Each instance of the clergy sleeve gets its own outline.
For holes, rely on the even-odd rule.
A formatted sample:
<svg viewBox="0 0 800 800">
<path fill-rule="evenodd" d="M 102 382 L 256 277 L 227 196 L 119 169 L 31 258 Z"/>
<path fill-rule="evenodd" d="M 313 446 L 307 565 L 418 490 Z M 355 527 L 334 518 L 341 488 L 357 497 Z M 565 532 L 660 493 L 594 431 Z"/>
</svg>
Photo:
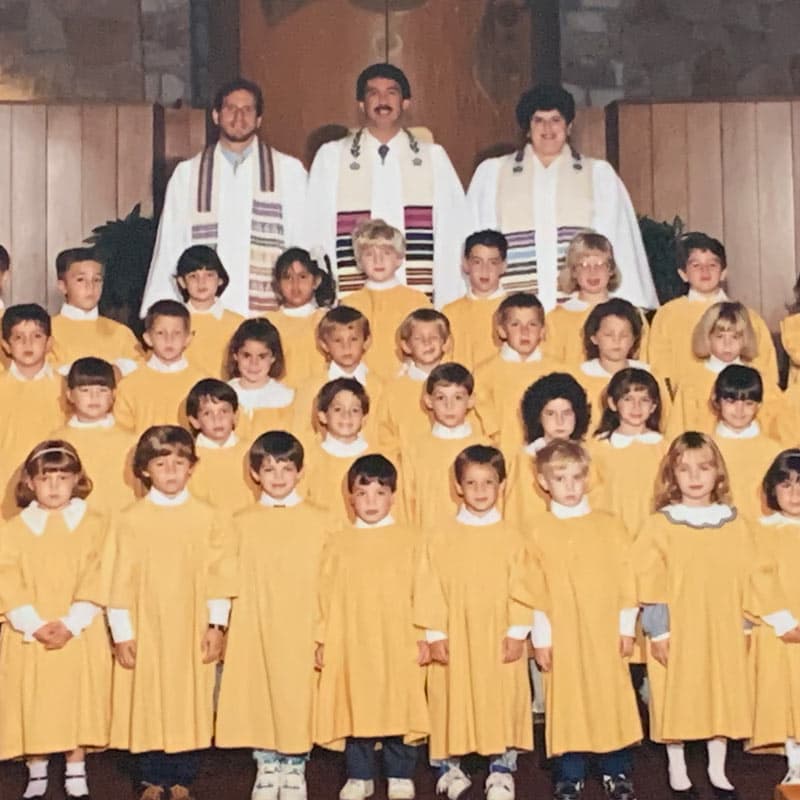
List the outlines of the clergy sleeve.
<svg viewBox="0 0 800 800">
<path fill-rule="evenodd" d="M 307 248 L 306 225 L 307 173 L 301 162 L 295 158 L 281 153 L 278 162 L 280 195 L 283 213 L 284 237 L 284 248 L 297 247 Z"/>
<path fill-rule="evenodd" d="M 501 162 L 501 158 L 490 158 L 483 161 L 474 172 L 467 191 L 467 201 L 470 212 L 473 230 L 490 229 L 499 229 L 497 219 L 497 191 Z"/>
<path fill-rule="evenodd" d="M 135 634 L 130 615 L 127 609 L 113 608 L 108 608 L 106 613 L 108 622 L 114 644 L 135 640 Z"/>
<path fill-rule="evenodd" d="M 78 601 L 71 604 L 68 614 L 60 619 L 73 636 L 77 637 L 87 628 L 91 625 L 101 608 L 93 603 L 86 601 Z"/>
<path fill-rule="evenodd" d="M 305 239 L 309 246 L 322 248 L 334 265 L 336 261 L 336 225 L 340 148 L 344 145 L 338 141 L 324 144 L 317 152 L 310 170 L 307 188 L 307 198 L 305 206 Z"/>
<path fill-rule="evenodd" d="M 35 632 L 45 624 L 32 605 L 23 605 L 7 611 L 6 617 L 11 626 L 17 631 L 23 634 L 23 638 L 25 642 L 29 642 L 33 641 Z"/>
</svg>

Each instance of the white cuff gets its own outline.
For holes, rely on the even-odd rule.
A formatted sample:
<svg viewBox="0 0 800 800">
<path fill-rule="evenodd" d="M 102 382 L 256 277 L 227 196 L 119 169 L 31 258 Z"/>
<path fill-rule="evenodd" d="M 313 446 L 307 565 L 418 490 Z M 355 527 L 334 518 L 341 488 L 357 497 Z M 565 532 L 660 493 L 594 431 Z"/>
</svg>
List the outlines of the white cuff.
<svg viewBox="0 0 800 800">
<path fill-rule="evenodd" d="M 531 626 L 518 625 L 514 625 L 509 627 L 506 633 L 506 637 L 508 638 L 525 641 L 531 633 Z"/>
<path fill-rule="evenodd" d="M 651 642 L 655 642 L 668 640 L 670 637 L 670 632 L 667 632 L 650 638 Z"/>
<path fill-rule="evenodd" d="M 135 640 L 135 636 L 130 615 L 128 609 L 108 608 L 106 612 L 109 626 L 114 644 Z"/>
<path fill-rule="evenodd" d="M 786 609 L 764 615 L 761 617 L 766 624 L 773 628 L 775 635 L 779 637 L 784 635 L 798 626 L 798 620 Z"/>
<path fill-rule="evenodd" d="M 546 613 L 538 610 L 534 610 L 533 619 L 533 627 L 531 636 L 534 647 L 541 648 L 552 646 L 552 629 L 550 621 Z"/>
<path fill-rule="evenodd" d="M 124 377 L 135 371 L 138 367 L 137 362 L 132 359 L 124 358 L 117 358 L 115 361 L 116 366 L 118 367 L 123 377 Z"/>
<path fill-rule="evenodd" d="M 209 614 L 209 625 L 215 625 L 228 626 L 231 608 L 231 600 L 222 598 L 220 599 L 212 599 L 207 601 L 207 606 Z"/>
<path fill-rule="evenodd" d="M 619 616 L 619 631 L 621 636 L 628 637 L 635 637 L 636 633 L 636 627 L 639 611 L 637 606 L 632 608 L 626 608 L 621 610 Z"/>
<path fill-rule="evenodd" d="M 79 636 L 83 630 L 89 627 L 101 609 L 96 605 L 87 601 L 76 601 L 71 605 L 67 615 L 60 619 L 74 637 Z"/>
<path fill-rule="evenodd" d="M 425 630 L 425 641 L 428 643 L 432 643 L 445 640 L 448 638 L 446 633 L 436 630 Z"/>
<path fill-rule="evenodd" d="M 6 613 L 6 617 L 13 628 L 23 634 L 23 641 L 30 642 L 34 640 L 34 634 L 46 623 L 38 614 L 33 606 L 29 604 L 12 609 Z"/>
</svg>

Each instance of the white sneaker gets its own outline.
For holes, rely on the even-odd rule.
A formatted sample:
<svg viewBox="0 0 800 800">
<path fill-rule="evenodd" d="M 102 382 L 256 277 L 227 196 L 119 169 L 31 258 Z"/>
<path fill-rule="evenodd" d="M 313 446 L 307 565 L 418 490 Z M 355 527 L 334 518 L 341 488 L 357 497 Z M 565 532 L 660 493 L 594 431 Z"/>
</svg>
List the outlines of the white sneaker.
<svg viewBox="0 0 800 800">
<path fill-rule="evenodd" d="M 781 782 L 781 784 L 786 784 L 793 785 L 800 784 L 800 766 L 795 765 L 794 767 L 790 765 L 788 770 L 785 776 Z"/>
<path fill-rule="evenodd" d="M 278 800 L 280 784 L 280 765 L 277 761 L 267 763 L 259 763 L 258 766 L 256 777 L 251 796 L 251 800 Z"/>
<path fill-rule="evenodd" d="M 374 794 L 374 780 L 351 779 L 351 777 L 344 785 L 339 794 L 340 800 L 364 800 Z"/>
<path fill-rule="evenodd" d="M 456 800 L 471 787 L 471 781 L 459 767 L 451 767 L 447 772 L 438 779 L 436 786 L 436 794 L 446 794 L 449 800 Z"/>
<path fill-rule="evenodd" d="M 304 766 L 299 767 L 285 766 L 281 772 L 281 779 L 279 795 L 280 800 L 307 800 L 307 789 Z"/>
<path fill-rule="evenodd" d="M 487 800 L 514 800 L 515 796 L 515 786 L 513 776 L 510 772 L 505 772 L 497 771 L 489 774 L 485 784 L 485 795 Z"/>
<path fill-rule="evenodd" d="M 393 778 L 389 777 L 388 781 L 387 796 L 388 800 L 414 800 L 415 796 L 415 787 L 412 779 Z"/>
</svg>

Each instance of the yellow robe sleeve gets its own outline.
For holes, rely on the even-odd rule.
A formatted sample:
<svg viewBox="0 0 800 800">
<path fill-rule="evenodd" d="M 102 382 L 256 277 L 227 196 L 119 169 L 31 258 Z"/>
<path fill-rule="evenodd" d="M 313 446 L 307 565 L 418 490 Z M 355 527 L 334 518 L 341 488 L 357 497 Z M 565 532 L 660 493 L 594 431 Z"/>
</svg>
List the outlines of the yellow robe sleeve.
<svg viewBox="0 0 800 800">
<path fill-rule="evenodd" d="M 208 599 L 225 598 L 231 598 L 237 596 L 237 568 L 236 539 L 229 517 L 217 512 L 213 522 L 208 544 L 208 578 L 207 587 Z"/>
<path fill-rule="evenodd" d="M 102 515 L 97 525 L 91 548 L 85 553 L 75 593 L 74 600 L 85 600 L 104 607 L 108 606 L 111 587 L 113 564 L 113 556 L 115 544 L 110 518 Z"/>
<path fill-rule="evenodd" d="M 636 581 L 636 593 L 640 604 L 665 604 L 668 600 L 668 588 L 667 583 L 668 575 L 666 557 L 667 546 L 665 534 L 660 526 L 660 521 L 657 515 L 653 515 L 644 524 L 634 542 L 631 555 Z"/>
<path fill-rule="evenodd" d="M 413 600 L 413 616 L 414 622 L 419 628 L 447 633 L 448 629 L 448 614 L 447 605 L 439 576 L 434 566 L 434 554 L 432 550 L 435 545 L 429 542 L 422 549 L 414 579 Z"/>
<path fill-rule="evenodd" d="M 524 545 L 520 548 L 511 566 L 509 581 L 509 595 L 510 603 L 529 609 L 536 609 L 548 612 L 550 607 L 549 593 L 538 547 L 532 539 L 528 538 Z M 530 618 L 529 613 L 525 621 L 520 624 L 529 624 Z"/>
</svg>

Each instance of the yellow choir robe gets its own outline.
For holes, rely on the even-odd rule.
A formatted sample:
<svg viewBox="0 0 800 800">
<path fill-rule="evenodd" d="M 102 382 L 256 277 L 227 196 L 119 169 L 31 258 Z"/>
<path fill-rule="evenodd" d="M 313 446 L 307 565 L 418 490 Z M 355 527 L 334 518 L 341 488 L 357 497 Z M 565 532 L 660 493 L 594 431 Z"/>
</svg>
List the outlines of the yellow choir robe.
<svg viewBox="0 0 800 800">
<path fill-rule="evenodd" d="M 746 746 L 753 750 L 784 746 L 786 738 L 800 739 L 800 648 L 793 644 L 784 643 L 767 624 L 760 623 L 753 628 L 749 655 L 750 677 L 752 686 L 754 715 L 752 736 Z M 800 618 L 800 586 L 797 580 L 797 572 L 800 565 L 800 527 L 797 519 L 788 517 L 778 512 L 772 512 L 757 521 L 755 533 L 759 546 L 776 566 L 780 589 L 787 601 L 788 609 L 796 618 Z"/>
<path fill-rule="evenodd" d="M 198 458 L 189 483 L 189 488 L 192 494 L 215 509 L 227 513 L 233 513 L 249 506 L 258 498 L 258 492 L 250 475 L 248 455 L 249 443 L 241 440 L 234 433 L 221 445 L 209 439 L 201 433 L 196 438 L 196 450 Z"/>
<path fill-rule="evenodd" d="M 71 751 L 79 746 L 104 747 L 109 738 L 112 656 L 104 619 L 101 610 L 84 630 L 59 650 L 48 650 L 36 640 L 25 642 L 23 634 L 4 623 L 0 637 L 0 673 L 2 677 L 3 712 L 0 716 L 0 759 Z M 107 601 L 110 568 L 105 552 L 108 532 L 107 518 L 87 508 L 83 501 L 75 499 L 65 512 L 45 512 L 33 505 L 0 528 L 0 547 L 3 563 L 15 566 L 12 581 L 19 591 L 4 604 L 3 613 L 30 603 L 45 623 L 67 616 L 73 602 L 86 601 L 102 607 Z M 35 528 L 25 521 L 29 512 L 45 520 L 43 528 Z M 70 521 L 66 516 L 78 512 Z"/>
<path fill-rule="evenodd" d="M 143 494 L 141 485 L 133 472 L 133 456 L 137 440 L 135 436 L 117 425 L 113 416 L 109 416 L 97 423 L 82 423 L 73 418 L 64 426 L 50 434 L 49 438 L 65 440 L 74 446 L 78 453 L 85 471 L 92 481 L 93 489 L 88 499 L 90 507 L 108 514 L 120 511 Z"/>
<path fill-rule="evenodd" d="M 378 441 L 381 446 L 393 450 L 401 449 L 420 436 L 425 435 L 430 429 L 433 419 L 424 404 L 424 396 L 427 376 L 415 366 L 411 365 L 406 367 L 402 373 L 385 384 L 384 398 L 378 413 Z"/>
<path fill-rule="evenodd" d="M 324 665 L 321 672 L 317 701 L 315 742 L 331 749 L 342 749 L 346 737 L 402 736 L 407 743 L 421 741 L 430 730 L 424 685 L 426 672 L 417 664 L 418 642 L 424 640 L 425 631 L 413 625 L 412 593 L 419 551 L 416 531 L 393 522 L 391 515 L 372 527 L 349 526 L 332 536 L 321 570 L 319 607 L 315 639 L 324 645 Z"/>
<path fill-rule="evenodd" d="M 220 379 L 227 377 L 226 367 L 228 346 L 231 338 L 245 318 L 239 314 L 222 307 L 222 303 L 218 300 L 209 311 L 199 312 L 191 307 L 191 303 L 187 304 L 191 314 L 191 323 L 192 339 L 185 353 L 187 360 L 205 376 Z"/>
<path fill-rule="evenodd" d="M 693 356 L 692 339 L 693 333 L 703 314 L 711 305 L 728 299 L 722 291 L 718 296 L 709 300 L 701 298 L 695 299 L 693 294 L 676 298 L 659 307 L 652 321 L 648 344 L 647 359 L 659 373 L 669 382 L 673 395 L 682 381 L 687 367 L 695 366 L 701 361 Z M 777 358 L 769 329 L 762 317 L 751 308 L 747 308 L 748 314 L 756 336 L 758 353 L 752 365 L 760 371 L 765 384 L 778 385 Z"/>
<path fill-rule="evenodd" d="M 183 362 L 179 368 L 166 371 L 153 366 L 160 362 L 153 362 L 153 358 L 121 381 L 118 388 L 114 410 L 116 420 L 121 427 L 139 436 L 150 426 L 168 424 L 189 427 L 185 411 L 185 401 L 190 390 L 197 382 L 207 376 L 188 362 Z"/>
<path fill-rule="evenodd" d="M 756 616 L 784 609 L 773 563 L 759 550 L 751 526 L 731 508 L 720 504 L 699 509 L 668 505 L 645 522 L 634 544 L 639 600 L 642 604 L 663 603 L 669 607 L 670 649 L 666 669 L 648 655 L 648 673 L 651 685 L 650 712 L 650 738 L 660 742 L 726 737 L 736 739 L 748 737 L 752 729 L 752 706 L 743 623 L 745 614 Z M 690 522 L 696 512 L 700 521 Z"/>
<path fill-rule="evenodd" d="M 238 420 L 236 427 L 237 434 L 248 446 L 263 433 L 273 430 L 285 430 L 294 433 L 292 423 L 297 395 L 295 390 L 276 380 L 270 378 L 264 386 L 254 389 L 242 387 L 239 377 L 228 382 L 235 390 L 239 401 Z"/>
<path fill-rule="evenodd" d="M 281 308 L 264 315 L 278 330 L 284 355 L 286 371 L 282 381 L 290 387 L 298 389 L 306 380 L 325 369 L 325 358 L 317 343 L 317 327 L 326 310 L 309 304 L 307 313 L 292 309 Z"/>
<path fill-rule="evenodd" d="M 531 519 L 525 555 L 519 559 L 512 582 L 512 598 L 548 615 L 552 630 L 553 670 L 543 674 L 547 717 L 546 740 L 548 757 L 570 752 L 607 752 L 629 746 L 641 740 L 642 731 L 627 661 L 619 653 L 620 611 L 637 607 L 635 579 L 630 554 L 630 538 L 618 518 L 601 511 L 591 511 L 581 516 L 561 520 L 550 512 Z M 547 587 L 544 602 L 540 604 L 542 576 Z"/>
<path fill-rule="evenodd" d="M 128 610 L 137 647 L 134 670 L 114 666 L 110 746 L 136 753 L 157 750 L 171 753 L 210 747 L 213 731 L 213 698 L 216 664 L 202 664 L 201 643 L 209 622 L 208 600 L 235 597 L 236 576 L 232 537 L 226 517 L 192 496 L 177 505 L 157 505 L 148 495 L 120 513 L 115 528 L 117 546 L 108 608 Z"/>
<path fill-rule="evenodd" d="M 743 436 L 737 436 L 723 425 L 717 425 L 714 439 L 723 457 L 728 473 L 733 504 L 741 515 L 751 522 L 758 520 L 765 511 L 762 501 L 761 483 L 770 465 L 783 448 L 779 442 L 761 433 L 756 421 Z"/>
<path fill-rule="evenodd" d="M 796 313 L 792 313 L 780 321 L 780 336 L 781 342 L 789 358 L 789 363 L 788 386 L 791 386 L 798 382 L 798 376 L 800 376 L 800 314 Z"/>
<path fill-rule="evenodd" d="M 493 296 L 484 298 L 467 295 L 446 305 L 442 310 L 444 314 L 449 320 L 453 339 L 453 349 L 452 360 L 463 365 L 473 372 L 479 365 L 497 355 L 501 344 L 495 332 L 494 315 L 505 294 L 501 289 Z"/>
<path fill-rule="evenodd" d="M 430 301 L 422 291 L 400 284 L 385 289 L 363 288 L 346 296 L 344 304 L 360 311 L 370 323 L 371 335 L 371 344 L 365 356 L 365 361 L 369 368 L 386 382 L 394 377 L 402 366 L 403 356 L 398 337 L 398 328 L 405 318 L 416 309 L 431 307 Z"/>
<path fill-rule="evenodd" d="M 313 742 L 313 705 L 318 676 L 314 669 L 315 625 L 320 568 L 329 525 L 327 515 L 306 501 L 295 505 L 276 508 L 257 503 L 235 515 L 233 525 L 236 542 L 239 592 L 233 603 L 218 708 L 215 741 L 217 747 L 243 747 L 273 750 L 286 754 L 310 752 Z"/>
<path fill-rule="evenodd" d="M 472 525 L 454 520 L 432 530 L 418 573 L 414 593 L 414 621 L 418 626 L 445 634 L 449 648 L 449 665 L 432 663 L 427 670 L 427 689 L 431 728 L 429 743 L 430 758 L 441 759 L 475 752 L 486 755 L 500 754 L 509 748 L 528 750 L 533 748 L 530 692 L 527 657 L 511 663 L 502 663 L 502 643 L 511 627 L 522 628 L 514 638 L 525 638 L 532 619 L 531 610 L 510 600 L 510 573 L 523 544 L 519 533 L 501 520 L 498 512 L 496 523 L 485 525 Z"/>
<path fill-rule="evenodd" d="M 133 333 L 127 326 L 101 315 L 94 319 L 76 320 L 60 314 L 52 316 L 52 326 L 53 346 L 52 355 L 54 363 L 60 366 L 72 364 L 75 360 L 90 356 L 104 359 L 113 365 L 121 359 L 140 362 L 143 355 L 143 349 Z"/>
<path fill-rule="evenodd" d="M 519 449 L 508 462 L 504 509 L 504 518 L 511 524 L 521 530 L 525 529 L 525 524 L 531 517 L 548 510 L 549 504 L 549 496 L 540 485 L 538 481 L 536 463 L 536 454 L 546 443 L 543 437 Z"/>
</svg>

